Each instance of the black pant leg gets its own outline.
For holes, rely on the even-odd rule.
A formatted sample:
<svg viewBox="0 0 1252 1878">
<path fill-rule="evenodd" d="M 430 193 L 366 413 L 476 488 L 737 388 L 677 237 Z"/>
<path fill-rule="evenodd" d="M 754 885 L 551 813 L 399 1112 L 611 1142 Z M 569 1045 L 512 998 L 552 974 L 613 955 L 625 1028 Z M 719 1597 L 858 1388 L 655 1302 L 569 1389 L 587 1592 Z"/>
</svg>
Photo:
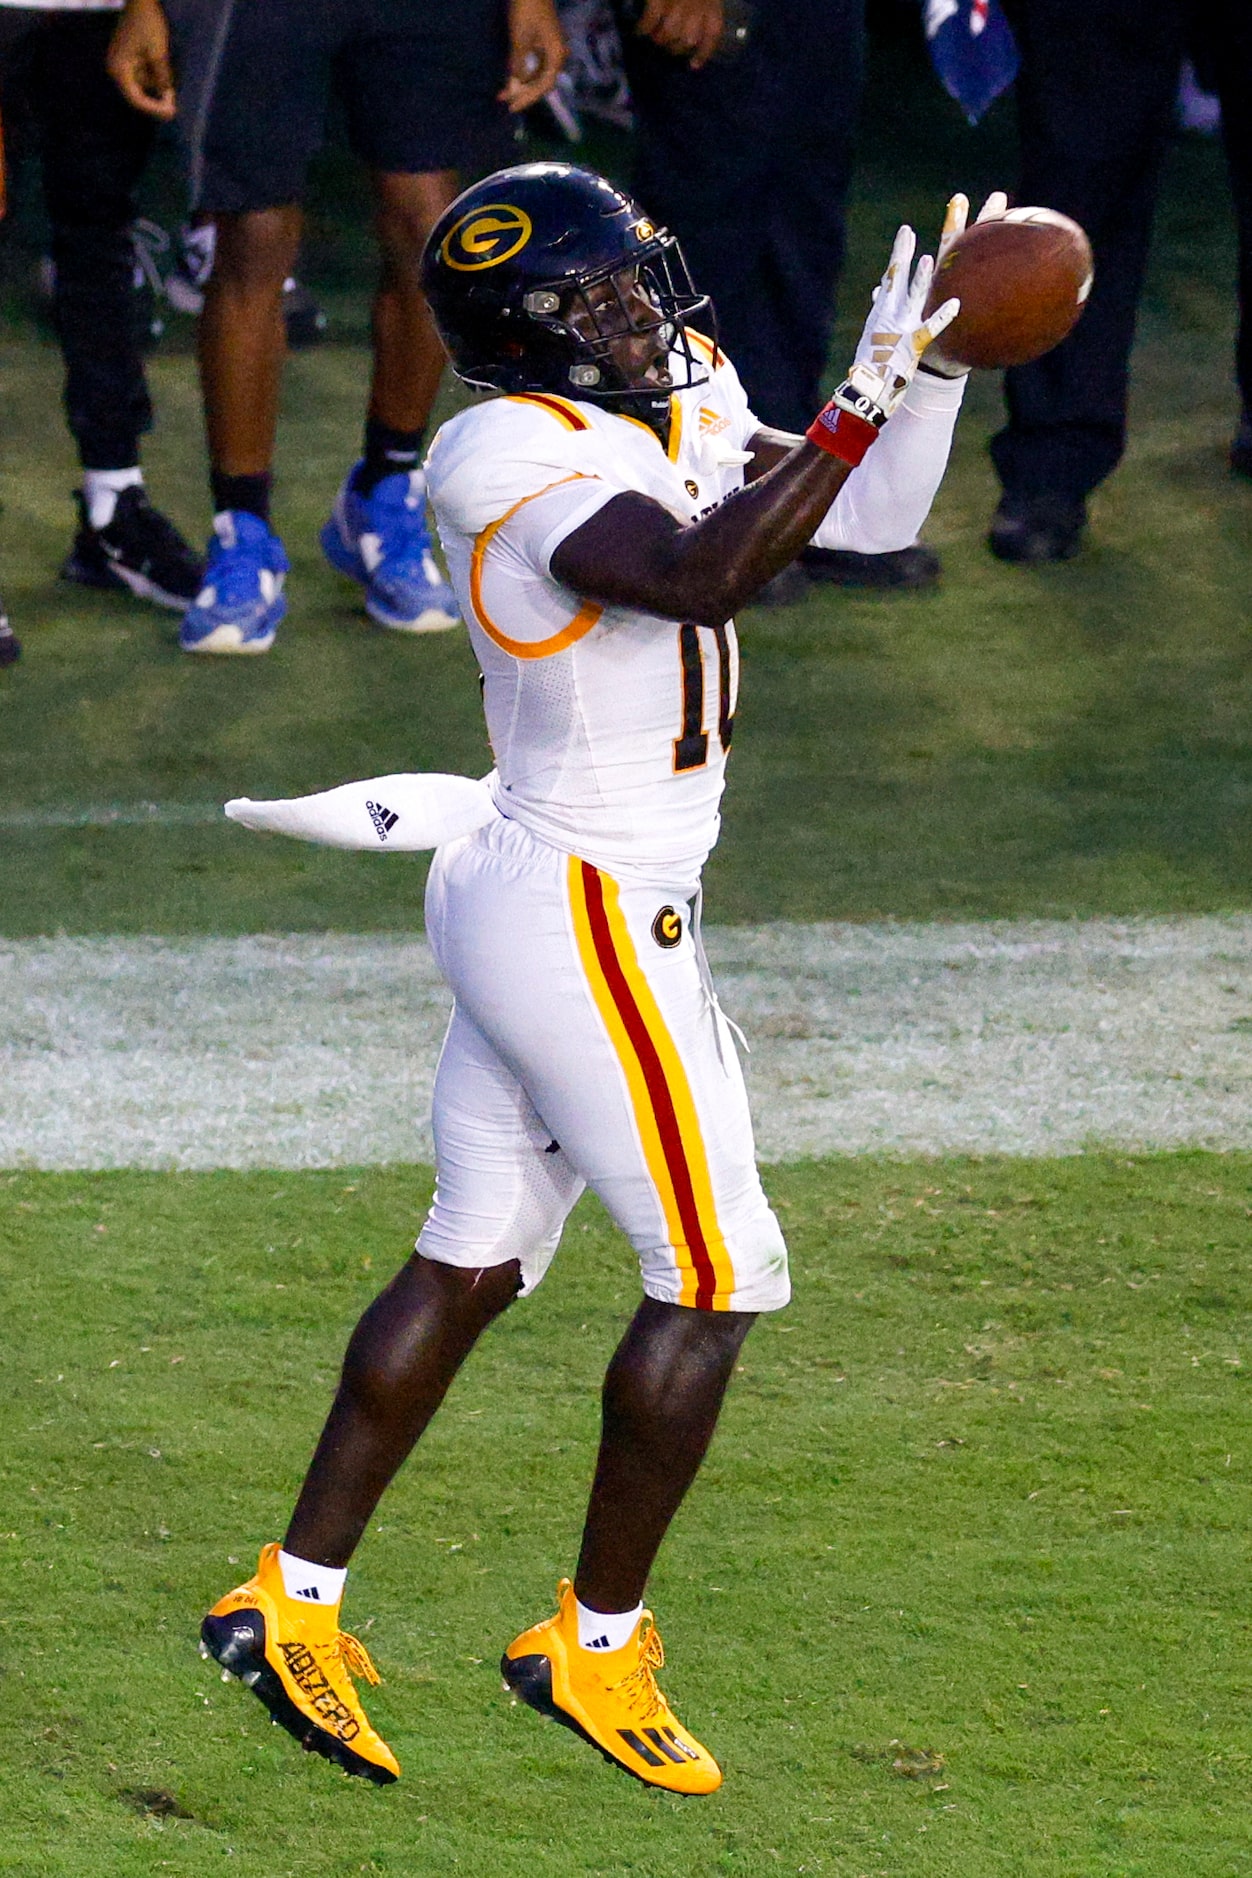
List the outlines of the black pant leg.
<svg viewBox="0 0 1252 1878">
<path fill-rule="evenodd" d="M 1092 239 L 1096 279 L 1085 313 L 1068 341 L 1040 361 L 1006 373 L 1007 425 L 992 441 L 991 455 L 1007 495 L 1026 497 L 1046 493 L 1083 498 L 1117 466 L 1125 446 L 1128 367 L 1161 167 L 1170 132 L 1183 40 L 1181 0 L 1019 0 L 1010 9 L 1023 56 L 1017 89 L 1022 163 L 1018 199 L 1055 208 L 1079 220 Z"/>
<path fill-rule="evenodd" d="M 139 439 L 153 421 L 135 315 L 130 227 L 135 215 L 135 190 L 155 138 L 155 122 L 127 105 L 106 72 L 105 57 L 117 15 L 86 12 L 55 15 L 34 34 L 30 71 L 31 99 L 41 134 L 44 185 L 56 274 L 55 316 L 65 367 L 65 410 L 84 468 L 125 468 L 138 462 Z"/>
<path fill-rule="evenodd" d="M 1218 92 L 1222 109 L 1222 132 L 1235 212 L 1238 241 L 1238 323 L 1235 371 L 1244 411 L 1252 413 L 1252 9 L 1245 0 L 1198 0 L 1195 23 L 1196 35 L 1195 51 L 1203 80 Z"/>
<path fill-rule="evenodd" d="M 635 187 L 645 208 L 679 235 L 697 285 L 714 299 L 720 336 L 744 383 L 754 410 L 766 423 L 801 431 L 814 415 L 828 349 L 836 284 L 844 253 L 844 215 L 863 56 L 863 0 L 760 0 L 747 46 L 735 59 L 713 61 L 700 72 L 626 33 L 626 62 L 638 123 Z"/>
</svg>

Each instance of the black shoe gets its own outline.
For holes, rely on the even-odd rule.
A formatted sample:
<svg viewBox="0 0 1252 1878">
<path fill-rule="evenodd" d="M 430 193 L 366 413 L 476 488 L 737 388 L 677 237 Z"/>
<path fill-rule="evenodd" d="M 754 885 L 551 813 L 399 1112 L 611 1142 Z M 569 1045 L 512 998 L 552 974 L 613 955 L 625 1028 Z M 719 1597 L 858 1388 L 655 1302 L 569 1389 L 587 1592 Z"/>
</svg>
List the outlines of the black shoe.
<svg viewBox="0 0 1252 1878">
<path fill-rule="evenodd" d="M 803 602 L 811 593 L 811 582 L 798 563 L 793 563 L 784 568 L 756 593 L 748 604 L 755 607 L 779 608 Z"/>
<path fill-rule="evenodd" d="M 828 582 L 846 588 L 874 590 L 918 590 L 937 584 L 941 569 L 940 556 L 920 542 L 899 550 L 875 554 L 810 547 L 803 550 L 799 558 L 799 565 L 811 580 Z"/>
<path fill-rule="evenodd" d="M 1241 413 L 1240 422 L 1230 447 L 1229 460 L 1231 470 L 1240 475 L 1252 477 L 1252 416 L 1246 410 Z"/>
<path fill-rule="evenodd" d="M 11 627 L 0 603 L 0 668 L 13 664 L 21 657 L 21 645 Z"/>
<path fill-rule="evenodd" d="M 1018 564 L 1033 565 L 1070 560 L 1079 553 L 1087 521 L 1086 506 L 1083 499 L 1050 493 L 1027 497 L 1003 496 L 992 521 L 988 543 L 993 554 L 1003 561 Z"/>
<path fill-rule="evenodd" d="M 120 491 L 112 520 L 101 530 L 91 526 L 82 492 L 75 492 L 81 522 L 70 554 L 61 570 L 61 577 L 74 583 L 101 588 L 121 588 L 156 604 L 182 611 L 195 599 L 203 580 L 203 561 L 183 538 L 173 523 L 150 503 L 142 485 L 135 485 Z"/>
</svg>

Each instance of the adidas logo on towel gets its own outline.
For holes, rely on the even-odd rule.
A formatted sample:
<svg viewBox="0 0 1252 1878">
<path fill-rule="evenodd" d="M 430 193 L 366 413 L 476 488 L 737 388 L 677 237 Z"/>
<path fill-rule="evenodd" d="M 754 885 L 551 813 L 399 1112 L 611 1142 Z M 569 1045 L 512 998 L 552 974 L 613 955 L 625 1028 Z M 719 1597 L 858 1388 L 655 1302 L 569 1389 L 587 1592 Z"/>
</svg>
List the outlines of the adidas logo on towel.
<svg viewBox="0 0 1252 1878">
<path fill-rule="evenodd" d="M 399 819 L 398 815 L 381 804 L 367 800 L 366 806 L 379 837 L 380 841 L 385 841 Z"/>
</svg>

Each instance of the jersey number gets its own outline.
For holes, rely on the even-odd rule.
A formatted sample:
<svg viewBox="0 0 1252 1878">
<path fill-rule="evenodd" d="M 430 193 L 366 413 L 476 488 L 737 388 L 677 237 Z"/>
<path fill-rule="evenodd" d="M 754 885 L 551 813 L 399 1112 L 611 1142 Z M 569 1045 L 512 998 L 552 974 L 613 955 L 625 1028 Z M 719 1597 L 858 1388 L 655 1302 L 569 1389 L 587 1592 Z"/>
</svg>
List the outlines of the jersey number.
<svg viewBox="0 0 1252 1878">
<path fill-rule="evenodd" d="M 681 733 L 674 741 L 674 771 L 679 773 L 700 768 L 707 763 L 709 736 L 704 727 L 704 659 L 699 628 L 689 622 L 679 626 L 679 647 L 682 687 L 682 710 Z M 724 753 L 730 749 L 734 726 L 731 696 L 731 653 L 725 624 L 711 629 L 715 643 L 718 669 L 718 738 Z"/>
</svg>

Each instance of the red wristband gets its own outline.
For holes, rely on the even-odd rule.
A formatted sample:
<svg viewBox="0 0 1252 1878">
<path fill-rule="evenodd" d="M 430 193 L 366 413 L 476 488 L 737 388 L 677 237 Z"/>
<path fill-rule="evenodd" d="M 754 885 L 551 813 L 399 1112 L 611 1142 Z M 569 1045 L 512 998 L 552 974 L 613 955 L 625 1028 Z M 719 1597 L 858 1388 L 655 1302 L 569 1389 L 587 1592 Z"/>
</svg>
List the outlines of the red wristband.
<svg viewBox="0 0 1252 1878">
<path fill-rule="evenodd" d="M 860 463 L 880 432 L 874 424 L 840 407 L 833 400 L 826 405 L 806 431 L 806 438 L 831 455 L 854 467 Z"/>
</svg>

